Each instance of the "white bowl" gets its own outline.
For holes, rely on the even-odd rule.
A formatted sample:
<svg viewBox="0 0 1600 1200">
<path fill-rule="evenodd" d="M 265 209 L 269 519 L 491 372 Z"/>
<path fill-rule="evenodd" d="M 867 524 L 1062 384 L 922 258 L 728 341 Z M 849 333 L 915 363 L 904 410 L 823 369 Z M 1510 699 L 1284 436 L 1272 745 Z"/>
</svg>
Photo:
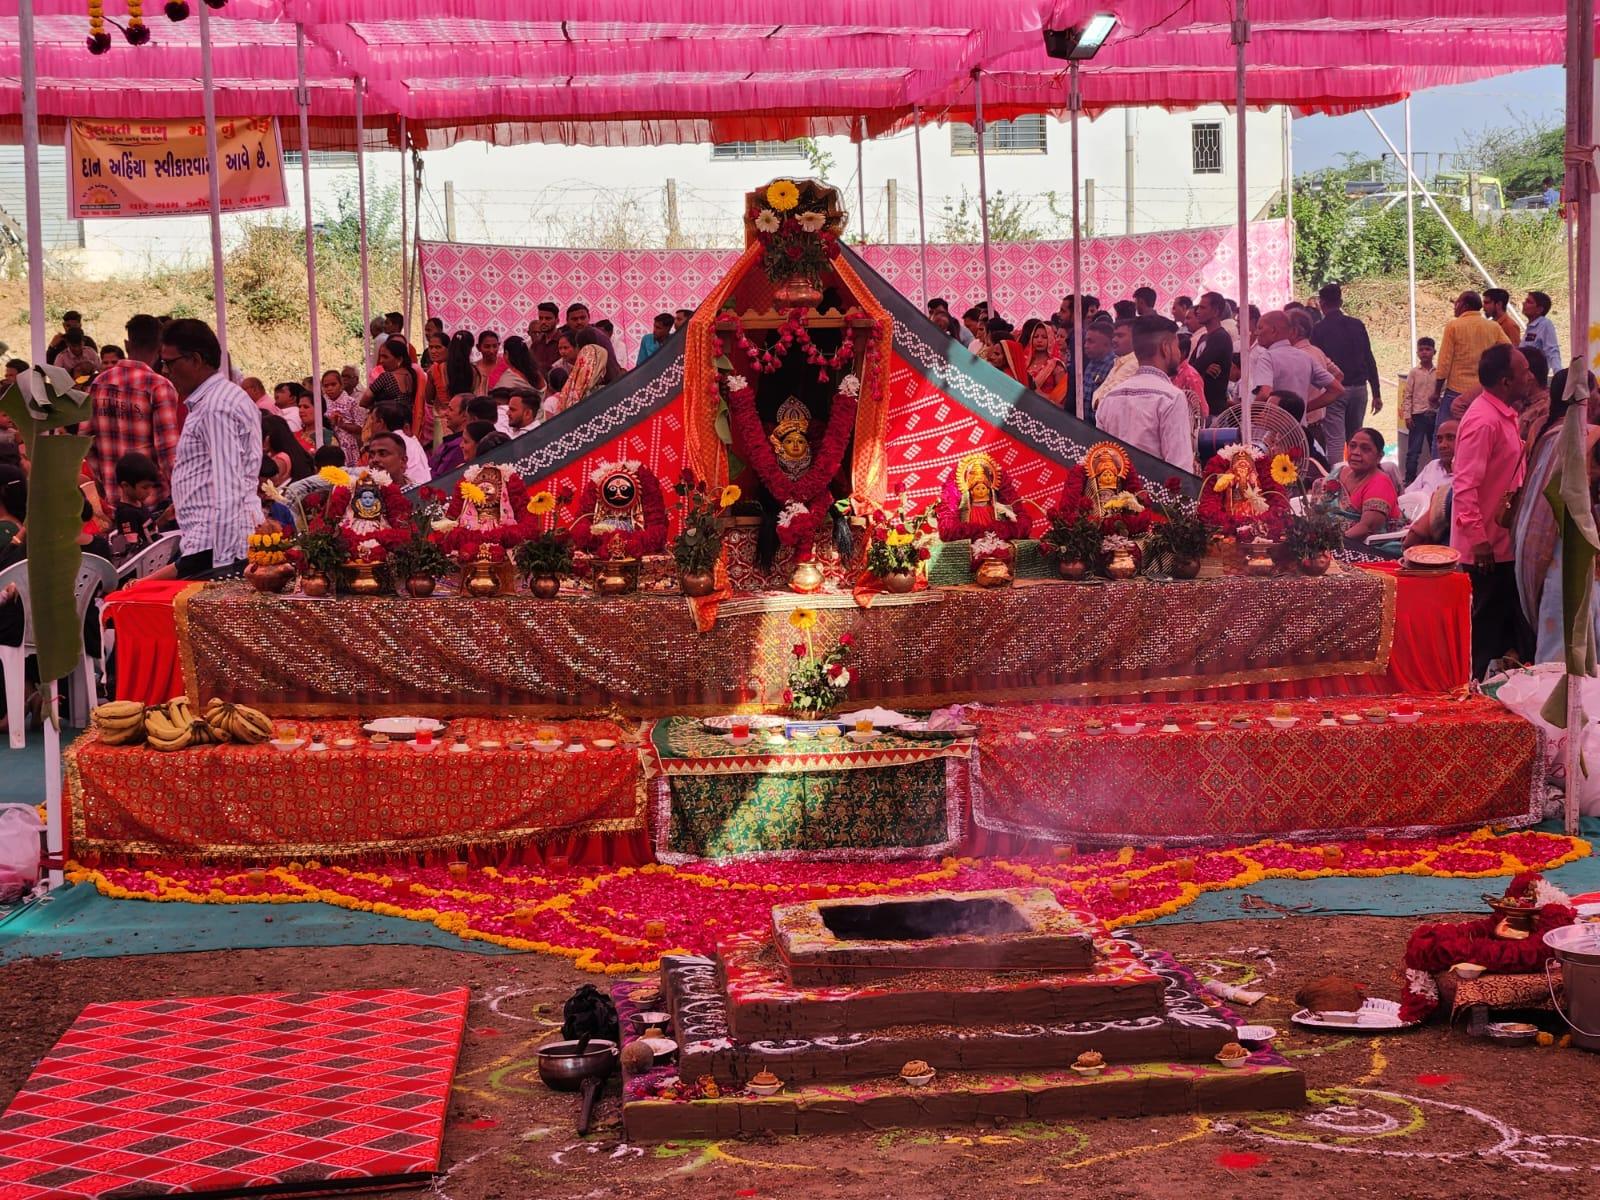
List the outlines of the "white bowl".
<svg viewBox="0 0 1600 1200">
<path fill-rule="evenodd" d="M 1417 722 L 1420 718 L 1422 714 L 1415 710 L 1409 713 L 1391 712 L 1388 718 L 1399 724 L 1408 725 Z"/>
<path fill-rule="evenodd" d="M 1247 1064 L 1249 1055 L 1242 1056 L 1236 1059 L 1225 1059 L 1218 1055 L 1215 1060 L 1220 1066 L 1230 1069 L 1238 1069 L 1242 1068 Z"/>
<path fill-rule="evenodd" d="M 751 1094 L 761 1097 L 769 1097 L 781 1091 L 784 1085 L 781 1081 L 779 1083 L 773 1084 L 760 1085 L 753 1083 L 747 1083 L 746 1088 Z"/>
<path fill-rule="evenodd" d="M 1198 731 L 1205 732 L 1213 731 L 1218 727 L 1218 723 L 1213 720 L 1202 719 L 1195 722 L 1195 727 Z"/>
<path fill-rule="evenodd" d="M 936 1071 L 930 1071 L 923 1075 L 910 1077 L 903 1075 L 899 1076 L 901 1082 L 912 1087 L 925 1087 L 932 1081 L 936 1074 Z"/>
<path fill-rule="evenodd" d="M 584 744 L 580 742 L 574 742 L 566 746 L 567 752 L 576 754 L 584 752 L 586 748 Z"/>
<path fill-rule="evenodd" d="M 337 750 L 348 750 L 356 748 L 359 744 L 358 739 L 350 738 L 341 738 L 332 743 L 332 747 Z"/>
<path fill-rule="evenodd" d="M 634 1020 L 643 1028 L 654 1026 L 662 1028 L 666 1028 L 671 1019 L 670 1014 L 656 1011 L 634 1013 Z"/>
<path fill-rule="evenodd" d="M 1298 721 L 1298 717 L 1278 717 L 1274 716 L 1265 718 L 1267 724 L 1272 728 L 1276 730 L 1286 730 L 1293 727 Z"/>
<path fill-rule="evenodd" d="M 413 751 L 419 753 L 427 753 L 436 749 L 440 743 L 436 740 L 425 743 L 421 743 L 413 739 L 402 743 Z"/>
<path fill-rule="evenodd" d="M 286 740 L 282 739 L 273 739 L 270 744 L 276 749 L 283 752 L 291 752 L 305 745 L 305 739 L 300 738 Z"/>
<path fill-rule="evenodd" d="M 1341 714 L 1338 719 L 1341 724 L 1348 726 L 1354 726 L 1362 723 L 1362 718 L 1360 714 L 1352 713 Z"/>
<path fill-rule="evenodd" d="M 542 752 L 552 752 L 561 748 L 562 744 L 559 740 L 553 741 L 548 741 L 534 740 L 530 744 L 536 749 Z"/>
<path fill-rule="evenodd" d="M 1090 727 L 1086 725 L 1082 731 L 1085 735 L 1096 736 L 1102 735 L 1107 732 L 1107 727 L 1103 725 L 1099 727 Z"/>
<path fill-rule="evenodd" d="M 1486 967 L 1480 964 L 1472 963 L 1457 963 L 1450 970 L 1460 979 L 1466 981 L 1474 980 L 1485 972 Z"/>
<path fill-rule="evenodd" d="M 1094 1077 L 1103 1073 L 1106 1069 L 1106 1065 L 1094 1066 L 1080 1066 L 1074 1063 L 1070 1069 L 1081 1076 L 1086 1077 Z"/>
<path fill-rule="evenodd" d="M 1144 723 L 1138 722 L 1131 725 L 1127 725 L 1119 723 L 1112 726 L 1115 731 L 1121 734 L 1128 735 L 1136 734 L 1142 731 L 1145 727 Z"/>
<path fill-rule="evenodd" d="M 1240 1041 L 1269 1042 L 1277 1038 L 1277 1031 L 1274 1027 L 1267 1025 L 1240 1025 L 1235 1031 L 1236 1039 Z"/>
<path fill-rule="evenodd" d="M 592 743 L 595 748 L 601 750 L 609 750 L 614 748 L 618 744 L 614 739 L 604 738 L 599 739 L 595 739 Z"/>
<path fill-rule="evenodd" d="M 853 742 L 859 744 L 865 743 L 874 740 L 878 735 L 874 732 L 851 731 L 848 735 L 849 739 Z"/>
<path fill-rule="evenodd" d="M 1176 733 L 1181 732 L 1180 726 L 1175 723 L 1169 723 L 1160 726 L 1160 732 L 1167 733 Z"/>
</svg>

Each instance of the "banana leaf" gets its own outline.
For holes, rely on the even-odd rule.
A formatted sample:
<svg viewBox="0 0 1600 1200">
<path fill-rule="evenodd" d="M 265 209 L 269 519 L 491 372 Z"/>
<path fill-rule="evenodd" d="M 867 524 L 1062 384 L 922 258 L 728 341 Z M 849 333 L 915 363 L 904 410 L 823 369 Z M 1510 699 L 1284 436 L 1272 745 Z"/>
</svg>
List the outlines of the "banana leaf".
<svg viewBox="0 0 1600 1200">
<path fill-rule="evenodd" d="M 66 371 L 52 366 L 36 366 L 21 374 L 0 399 L 0 409 L 16 424 L 31 461 L 27 531 L 29 604 L 40 681 L 45 683 L 68 676 L 77 666 L 82 656 L 82 629 L 76 613 L 75 584 L 83 553 L 77 541 L 84 498 L 78 488 L 79 470 L 92 440 L 65 432 L 70 427 L 88 418 L 88 398 L 74 387 Z"/>
<path fill-rule="evenodd" d="M 1565 636 L 1565 665 L 1568 676 L 1593 676 L 1596 672 L 1596 649 L 1593 636 L 1594 566 L 1600 543 L 1591 505 L 1587 458 L 1585 397 L 1579 396 L 1568 407 L 1560 436 L 1556 463 L 1544 493 L 1553 510 L 1560 530 L 1562 561 L 1562 614 Z M 1555 727 L 1566 728 L 1568 722 L 1567 701 L 1568 690 L 1565 680 L 1553 690 L 1541 713 Z M 1570 373 L 1581 381 L 1582 369 Z"/>
</svg>

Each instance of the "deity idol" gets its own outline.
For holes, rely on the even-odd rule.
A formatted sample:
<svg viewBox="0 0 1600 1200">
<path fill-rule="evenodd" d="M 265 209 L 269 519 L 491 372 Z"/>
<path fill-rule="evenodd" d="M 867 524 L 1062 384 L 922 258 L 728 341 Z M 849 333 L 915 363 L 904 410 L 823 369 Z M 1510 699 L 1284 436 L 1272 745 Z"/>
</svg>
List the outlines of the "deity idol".
<svg viewBox="0 0 1600 1200">
<path fill-rule="evenodd" d="M 809 434 L 811 415 L 807 406 L 796 397 L 790 396 L 778 408 L 776 425 L 768 438 L 780 469 L 791 479 L 796 479 L 808 470 L 813 460 Z"/>
<path fill-rule="evenodd" d="M 571 531 L 575 547 L 602 558 L 621 559 L 660 553 L 665 548 L 667 531 L 666 511 L 661 487 L 653 473 L 636 460 L 604 463 L 592 473 L 579 501 L 578 516 Z"/>
<path fill-rule="evenodd" d="M 349 502 L 339 522 L 354 544 L 370 539 L 376 534 L 391 527 L 386 507 L 384 490 L 393 484 L 386 472 L 373 468 L 361 468 L 351 479 L 349 486 Z"/>
<path fill-rule="evenodd" d="M 1261 489 L 1254 453 L 1250 450 L 1242 447 L 1233 451 L 1228 457 L 1228 472 L 1219 478 L 1219 485 L 1226 481 L 1224 500 L 1226 508 L 1237 524 L 1246 524 L 1268 511 L 1269 505 Z"/>
<path fill-rule="evenodd" d="M 938 516 L 939 535 L 943 541 L 972 540 L 985 536 L 1005 541 L 1028 537 L 1031 521 L 1017 512 L 1016 488 L 991 455 L 980 452 L 966 456 L 958 464 L 954 476 L 946 481 Z"/>
<path fill-rule="evenodd" d="M 1132 462 L 1126 451 L 1115 443 L 1101 442 L 1090 448 L 1085 458 L 1089 492 L 1097 517 L 1102 519 L 1119 514 L 1136 514 L 1144 511 L 1144 504 L 1125 487 L 1132 473 Z"/>
<path fill-rule="evenodd" d="M 519 517 L 513 507 L 513 499 L 505 478 L 506 468 L 491 463 L 469 468 L 463 480 L 477 490 L 462 489 L 467 501 L 462 505 L 459 520 L 461 528 L 483 533 L 518 524 Z"/>
</svg>

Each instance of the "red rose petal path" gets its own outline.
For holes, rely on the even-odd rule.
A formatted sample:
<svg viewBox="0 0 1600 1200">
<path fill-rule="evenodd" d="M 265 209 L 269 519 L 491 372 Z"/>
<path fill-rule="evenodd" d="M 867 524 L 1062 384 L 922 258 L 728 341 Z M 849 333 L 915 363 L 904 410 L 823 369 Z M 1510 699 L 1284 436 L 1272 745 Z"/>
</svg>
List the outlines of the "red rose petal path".
<svg viewBox="0 0 1600 1200">
<path fill-rule="evenodd" d="M 838 895 L 886 894 L 1028 886 L 1047 886 L 1068 906 L 1088 910 L 1117 928 L 1180 911 L 1204 892 L 1243 888 L 1270 878 L 1370 877 L 1399 874 L 1478 878 L 1548 870 L 1589 855 L 1591 845 L 1581 839 L 1540 832 L 1493 833 L 1488 831 L 1417 839 L 1376 839 L 1330 843 L 1297 843 L 1270 839 L 1242 846 L 1173 851 L 1107 850 L 1046 862 L 946 858 L 938 861 L 869 863 L 766 862 L 548 872 L 539 868 L 475 869 L 459 880 L 442 867 L 394 867 L 357 870 L 309 862 L 268 869 L 264 883 L 252 884 L 244 868 L 74 869 L 69 877 L 114 898 L 222 904 L 316 902 L 426 922 L 464 938 L 567 957 L 583 970 L 621 975 L 654 971 L 663 953 L 708 954 L 722 935 L 764 928 L 774 905 Z"/>
</svg>

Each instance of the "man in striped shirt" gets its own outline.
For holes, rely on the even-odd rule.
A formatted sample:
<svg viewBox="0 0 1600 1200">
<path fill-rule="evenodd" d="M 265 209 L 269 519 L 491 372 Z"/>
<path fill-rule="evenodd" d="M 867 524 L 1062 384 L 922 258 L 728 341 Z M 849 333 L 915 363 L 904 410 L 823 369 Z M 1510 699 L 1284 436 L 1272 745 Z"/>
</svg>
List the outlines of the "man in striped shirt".
<svg viewBox="0 0 1600 1200">
<path fill-rule="evenodd" d="M 182 319 L 171 322 L 161 333 L 161 366 L 188 410 L 175 453 L 170 486 L 181 538 L 178 574 L 181 578 L 215 577 L 239 570 L 245 559 L 248 535 L 263 518 L 256 490 L 263 452 L 260 414 L 248 395 L 221 371 L 221 348 L 211 328 L 199 319 Z"/>
</svg>

